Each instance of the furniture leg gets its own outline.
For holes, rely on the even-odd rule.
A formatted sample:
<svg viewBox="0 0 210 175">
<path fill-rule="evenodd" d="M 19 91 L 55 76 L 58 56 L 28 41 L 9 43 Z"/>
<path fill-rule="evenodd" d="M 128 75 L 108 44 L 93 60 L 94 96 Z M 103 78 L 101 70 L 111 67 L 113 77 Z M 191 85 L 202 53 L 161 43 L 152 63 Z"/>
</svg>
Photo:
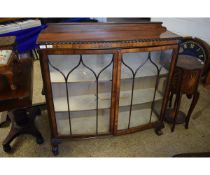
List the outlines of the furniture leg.
<svg viewBox="0 0 210 175">
<path fill-rule="evenodd" d="M 173 95 L 174 95 L 173 92 L 170 92 L 169 103 L 169 107 L 170 109 L 172 105 Z"/>
<path fill-rule="evenodd" d="M 183 94 L 179 93 L 177 95 L 176 93 L 176 98 L 174 108 L 174 118 L 171 130 L 173 132 L 175 128 L 176 120 L 179 110 L 181 99 L 182 95 Z"/>
<path fill-rule="evenodd" d="M 188 129 L 189 123 L 190 118 L 193 111 L 196 105 L 199 98 L 200 94 L 199 92 L 196 92 L 193 97 L 191 105 L 186 118 L 185 123 L 185 128 Z"/>
<path fill-rule="evenodd" d="M 36 140 L 37 144 L 41 144 L 45 141 L 44 140 L 41 134 L 36 127 L 34 121 L 36 116 L 41 114 L 41 110 L 39 106 L 37 105 L 38 106 L 33 106 L 33 107 L 29 109 L 29 113 L 28 115 L 30 116 L 28 116 L 30 119 L 27 127 L 24 127 L 24 133 L 26 133 L 30 134 L 36 138 Z"/>
<path fill-rule="evenodd" d="M 10 120 L 11 118 L 12 125 L 11 129 L 8 135 L 4 141 L 3 144 L 3 148 L 5 152 L 10 152 L 11 150 L 10 144 L 14 139 L 15 138 L 21 134 L 30 134 L 36 138 L 36 142 L 39 144 L 41 144 L 45 141 L 44 140 L 41 134 L 36 127 L 34 121 L 35 117 L 41 113 L 40 108 L 42 107 L 41 105 L 37 105 L 29 108 L 25 108 L 18 110 L 12 111 L 8 113 Z"/>
<path fill-rule="evenodd" d="M 161 120 L 160 122 L 156 128 L 155 129 L 155 133 L 159 136 L 163 134 L 162 129 L 164 128 L 164 124 Z"/>
<path fill-rule="evenodd" d="M 36 138 L 36 140 L 37 144 L 41 144 L 44 143 L 44 140 L 41 134 L 35 126 L 36 125 L 32 125 L 32 127 L 31 127 L 29 132 L 27 133 L 30 134 Z"/>
<path fill-rule="evenodd" d="M 57 139 L 52 139 L 52 154 L 53 152 L 54 156 L 57 156 L 59 153 L 59 143 L 60 145 L 61 141 Z"/>
<path fill-rule="evenodd" d="M 10 144 L 20 133 L 19 134 L 18 129 L 13 126 L 12 127 L 8 135 L 3 142 L 2 146 L 3 144 L 3 150 L 6 152 L 10 152 L 11 151 L 11 147 Z"/>
<path fill-rule="evenodd" d="M 56 156 L 59 154 L 59 148 L 58 144 L 53 144 L 52 147 L 52 151 L 55 157 Z"/>
</svg>

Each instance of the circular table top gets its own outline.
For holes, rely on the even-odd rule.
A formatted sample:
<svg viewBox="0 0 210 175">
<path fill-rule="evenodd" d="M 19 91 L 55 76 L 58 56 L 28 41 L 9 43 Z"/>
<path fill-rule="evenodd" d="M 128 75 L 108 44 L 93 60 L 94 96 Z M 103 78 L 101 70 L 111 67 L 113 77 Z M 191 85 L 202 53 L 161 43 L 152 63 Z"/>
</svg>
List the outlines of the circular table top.
<svg viewBox="0 0 210 175">
<path fill-rule="evenodd" d="M 186 55 L 179 55 L 178 58 L 176 66 L 182 68 L 189 70 L 198 69 L 203 69 L 204 67 L 204 62 L 203 62 L 197 58 L 192 56 Z"/>
</svg>

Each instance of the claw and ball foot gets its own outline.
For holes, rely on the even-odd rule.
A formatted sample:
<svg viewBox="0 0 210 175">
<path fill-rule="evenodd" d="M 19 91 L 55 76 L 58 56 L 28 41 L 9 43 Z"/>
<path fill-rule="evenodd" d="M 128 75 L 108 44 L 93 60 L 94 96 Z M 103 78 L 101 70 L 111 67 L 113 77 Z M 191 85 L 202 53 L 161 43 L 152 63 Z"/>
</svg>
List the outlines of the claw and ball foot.
<svg viewBox="0 0 210 175">
<path fill-rule="evenodd" d="M 44 140 L 42 136 L 41 135 L 38 137 L 36 137 L 36 143 L 39 144 L 43 144 L 44 142 Z"/>
<path fill-rule="evenodd" d="M 55 155 L 53 156 L 57 156 L 59 153 L 59 149 L 58 145 L 53 145 L 52 148 L 52 153 Z"/>
<path fill-rule="evenodd" d="M 155 132 L 158 136 L 161 136 L 163 133 L 161 129 L 157 129 L 156 127 Z"/>
<path fill-rule="evenodd" d="M 3 146 L 3 150 L 8 153 L 11 152 L 11 146 L 8 144 L 4 145 Z"/>
</svg>

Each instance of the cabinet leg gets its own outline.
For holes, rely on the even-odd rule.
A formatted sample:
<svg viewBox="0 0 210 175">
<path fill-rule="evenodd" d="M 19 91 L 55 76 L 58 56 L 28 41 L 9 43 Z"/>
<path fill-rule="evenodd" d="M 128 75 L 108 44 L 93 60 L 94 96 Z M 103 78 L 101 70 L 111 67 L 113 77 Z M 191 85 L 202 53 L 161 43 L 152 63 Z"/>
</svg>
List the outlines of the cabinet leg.
<svg viewBox="0 0 210 175">
<path fill-rule="evenodd" d="M 51 142 L 52 142 L 52 154 L 53 152 L 54 156 L 57 156 L 59 153 L 59 145 L 61 142 L 61 140 L 54 138 L 53 138 Z"/>
<path fill-rule="evenodd" d="M 159 136 L 163 134 L 162 130 L 164 127 L 164 126 L 163 122 L 160 122 L 155 129 L 155 133 Z"/>
<path fill-rule="evenodd" d="M 36 143 L 39 144 L 43 144 L 44 142 L 44 140 L 41 134 L 39 137 L 36 137 Z"/>
<path fill-rule="evenodd" d="M 185 123 L 185 128 L 188 129 L 189 125 L 189 121 L 192 113 L 196 105 L 199 98 L 200 94 L 199 92 L 196 92 L 193 97 L 191 105 L 186 118 Z"/>
<path fill-rule="evenodd" d="M 52 147 L 52 153 L 55 155 L 53 156 L 57 156 L 59 153 L 59 148 L 58 144 L 53 144 Z"/>
<path fill-rule="evenodd" d="M 157 128 L 155 128 L 155 133 L 159 136 L 161 136 L 163 133 L 161 129 Z"/>
</svg>

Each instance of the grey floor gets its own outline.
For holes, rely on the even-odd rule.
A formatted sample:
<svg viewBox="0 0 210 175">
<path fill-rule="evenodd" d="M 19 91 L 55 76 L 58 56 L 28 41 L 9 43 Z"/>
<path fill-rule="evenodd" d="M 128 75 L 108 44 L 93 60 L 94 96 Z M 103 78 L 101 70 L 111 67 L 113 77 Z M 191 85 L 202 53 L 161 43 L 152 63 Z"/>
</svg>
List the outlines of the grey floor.
<svg viewBox="0 0 210 175">
<path fill-rule="evenodd" d="M 164 134 L 160 136 L 155 135 L 154 130 L 150 129 L 132 134 L 114 137 L 94 139 L 63 142 L 60 146 L 60 152 L 59 156 L 70 157 L 170 157 L 176 154 L 190 152 L 203 152 L 210 151 L 210 92 L 200 85 L 199 89 L 201 94 L 197 105 L 192 115 L 189 128 L 187 131 L 183 125 L 177 125 L 174 133 L 170 133 L 170 125 L 166 124 L 163 130 Z M 12 142 L 13 151 L 8 154 L 3 151 L 2 147 L 0 147 L 0 157 L 46 157 L 53 156 L 51 152 L 49 123 L 48 125 L 47 111 L 43 111 L 41 116 L 36 117 L 36 123 L 45 140 L 45 143 L 41 145 L 37 145 L 33 137 L 27 135 L 21 136 Z M 42 83 L 39 64 L 37 60 L 34 64 L 34 94 L 33 103 L 41 102 L 45 99 L 41 94 Z M 1 143 L 9 131 L 10 127 L 9 126 L 4 128 L 0 128 L 0 137 Z M 180 107 L 185 111 L 189 105 L 188 100 L 184 99 Z"/>
</svg>

